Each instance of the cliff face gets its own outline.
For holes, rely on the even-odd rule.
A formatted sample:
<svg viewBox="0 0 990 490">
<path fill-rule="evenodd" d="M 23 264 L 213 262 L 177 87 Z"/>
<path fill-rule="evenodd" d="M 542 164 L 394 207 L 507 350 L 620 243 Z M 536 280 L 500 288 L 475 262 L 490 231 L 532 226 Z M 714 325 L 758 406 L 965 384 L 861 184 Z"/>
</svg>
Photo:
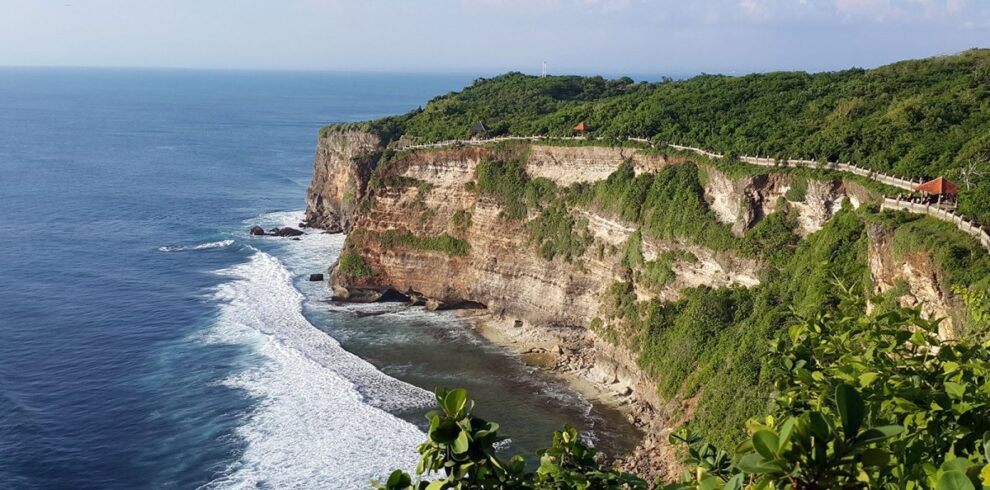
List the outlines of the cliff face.
<svg viewBox="0 0 990 490">
<path fill-rule="evenodd" d="M 317 147 L 312 181 L 307 190 L 306 200 L 307 204 L 306 221 L 309 225 L 332 231 L 349 230 L 352 224 L 355 208 L 360 198 L 364 193 L 370 175 L 380 157 L 382 148 L 378 137 L 367 133 L 352 131 L 331 133 L 319 139 Z"/>
<path fill-rule="evenodd" d="M 900 306 L 913 307 L 920 306 L 924 318 L 945 318 L 940 327 L 940 337 L 947 339 L 955 337 L 955 326 L 963 324 L 966 313 L 965 308 L 960 305 L 946 285 L 939 268 L 934 264 L 930 256 L 923 250 L 911 251 L 899 257 L 893 249 L 893 230 L 874 225 L 868 228 L 870 273 L 874 289 L 873 293 L 880 295 L 889 294 Z"/>
<path fill-rule="evenodd" d="M 803 238 L 821 229 L 841 207 L 846 198 L 855 209 L 868 198 L 868 191 L 853 182 L 836 180 L 832 181 L 809 179 L 789 174 L 777 174 L 732 178 L 715 169 L 708 169 L 705 187 L 706 197 L 710 207 L 721 222 L 731 225 L 734 234 L 741 236 L 764 217 L 781 209 L 784 204 L 797 211 L 798 232 Z"/>
<path fill-rule="evenodd" d="M 438 307 L 476 303 L 484 306 L 494 315 L 537 325 L 549 325 L 584 329 L 597 314 L 606 289 L 629 272 L 620 266 L 620 256 L 614 250 L 623 246 L 635 230 L 631 224 L 584 209 L 576 217 L 585 221 L 592 241 L 582 258 L 572 263 L 544 260 L 530 241 L 526 220 L 509 220 L 502 217 L 503 207 L 497 200 L 466 188 L 476 177 L 477 164 L 492 151 L 486 148 L 466 148 L 412 153 L 392 162 L 401 183 L 370 191 L 374 204 L 369 210 L 356 214 L 347 249 L 363 257 L 374 274 L 362 278 L 334 271 L 331 282 L 342 298 L 367 290 L 393 290 L 409 297 L 428 298 Z M 637 154 L 632 150 L 619 148 L 531 146 L 525 169 L 531 177 L 543 177 L 561 186 L 604 179 L 626 160 L 633 161 L 638 171 L 652 171 L 669 163 L 661 157 Z M 675 276 L 659 295 L 673 300 L 680 289 L 703 285 L 718 287 L 759 284 L 757 262 L 683 243 L 643 240 L 643 260 L 651 261 L 664 252 L 688 251 L 698 260 L 675 262 L 672 267 Z M 421 238 L 448 235 L 469 244 L 466 255 L 458 255 L 406 246 L 386 246 L 381 237 L 392 229 Z M 613 251 L 602 254 L 592 253 L 599 247 Z M 657 293 L 639 292 L 643 296 L 653 296 Z"/>
<path fill-rule="evenodd" d="M 356 232 L 349 237 L 348 249 L 364 257 L 374 274 L 369 277 L 353 277 L 334 271 L 333 284 L 337 289 L 392 289 L 406 295 L 429 298 L 442 305 L 480 303 L 496 316 L 541 324 L 584 327 L 595 314 L 598 296 L 612 281 L 612 265 L 592 258 L 586 261 L 583 268 L 567 267 L 540 258 L 529 241 L 524 222 L 501 219 L 502 206 L 494 200 L 465 189 L 466 184 L 475 179 L 475 168 L 487 150 L 474 148 L 414 153 L 393 164 L 402 168 L 398 175 L 411 185 L 385 187 L 374 192 L 374 205 L 369 212 L 357 215 L 354 225 Z M 436 237 L 445 233 L 467 242 L 470 247 L 466 255 L 461 256 L 410 247 L 385 247 L 380 237 L 388 230 L 400 230 L 419 237 Z M 547 164 L 541 167 L 551 176 L 565 176 L 569 163 Z M 464 221 L 454 219 L 459 212 Z"/>
<path fill-rule="evenodd" d="M 615 307 L 610 288 L 639 273 L 624 262 L 623 251 L 636 232 L 636 225 L 592 208 L 577 206 L 568 210 L 588 244 L 584 253 L 570 261 L 543 258 L 529 231 L 537 212 L 531 208 L 523 219 L 507 219 L 505 202 L 476 188 L 479 164 L 496 156 L 492 146 L 453 148 L 403 153 L 387 161 L 387 171 L 368 182 L 381 153 L 376 138 L 358 133 L 340 133 L 321 140 L 308 200 L 307 220 L 315 226 L 339 225 L 350 232 L 343 252 L 361 262 L 359 267 L 346 270 L 338 265 L 331 270 L 331 283 L 338 300 L 376 300 L 384 294 L 396 293 L 434 308 L 475 306 L 486 331 L 519 347 L 534 363 L 580 376 L 630 405 L 632 416 L 649 435 L 626 466 L 648 475 L 672 470 L 664 430 L 692 412 L 691 400 L 663 401 L 657 393 L 657 380 L 645 374 L 627 340 L 612 338 L 594 326 Z M 806 236 L 820 229 L 847 200 L 855 207 L 870 199 L 869 192 L 852 182 L 806 179 L 787 174 L 733 178 L 707 165 L 703 185 L 706 200 L 719 221 L 730 225 L 739 236 L 769 214 L 786 209 L 797 216 L 799 234 Z M 640 238 L 641 261 L 669 260 L 669 276 L 659 286 L 643 287 L 638 280 L 633 291 L 637 299 L 677 300 L 687 288 L 755 287 L 760 284 L 762 263 L 732 252 L 718 252 L 701 244 Z M 531 178 L 543 177 L 561 187 L 603 180 L 628 161 L 639 175 L 683 162 L 622 148 L 528 145 L 524 154 L 524 172 Z M 916 301 L 947 304 L 936 273 L 920 257 L 904 265 L 893 258 L 883 235 L 871 235 L 870 265 L 879 293 L 907 280 Z M 945 316 L 938 308 L 932 315 Z"/>
<path fill-rule="evenodd" d="M 656 391 L 656 383 L 637 367 L 637 354 L 588 328 L 609 306 L 609 289 L 615 282 L 627 280 L 631 270 L 622 264 L 620 251 L 635 231 L 633 224 L 586 209 L 575 210 L 575 218 L 586 226 L 589 244 L 583 256 L 569 263 L 560 259 L 546 260 L 530 240 L 527 219 L 505 219 L 503 202 L 472 189 L 480 162 L 491 155 L 491 148 L 462 148 L 408 153 L 389 162 L 392 184 L 368 190 L 369 206 L 356 213 L 344 252 L 362 257 L 371 274 L 352 274 L 336 266 L 330 274 L 337 299 L 372 300 L 389 290 L 434 307 L 484 306 L 486 328 L 520 347 L 542 365 L 578 375 L 604 390 L 635 405 L 638 422 L 658 434 L 665 409 Z M 722 287 L 759 285 L 759 264 L 754 260 L 682 242 L 642 239 L 642 260 L 654 261 L 666 253 L 680 252 L 693 258 L 671 263 L 672 278 L 659 290 L 637 289 L 639 298 L 677 299 L 684 288 L 700 286 Z M 632 161 L 637 172 L 650 171 L 672 163 L 659 156 L 637 155 L 627 149 L 611 148 L 531 146 L 524 167 L 530 177 L 543 177 L 561 186 L 604 179 L 626 161 Z M 419 238 L 448 236 L 468 244 L 464 255 L 388 241 L 390 232 Z M 646 475 L 667 463 L 666 457 L 658 455 L 662 441 L 657 435 L 630 464 L 638 464 Z"/>
</svg>

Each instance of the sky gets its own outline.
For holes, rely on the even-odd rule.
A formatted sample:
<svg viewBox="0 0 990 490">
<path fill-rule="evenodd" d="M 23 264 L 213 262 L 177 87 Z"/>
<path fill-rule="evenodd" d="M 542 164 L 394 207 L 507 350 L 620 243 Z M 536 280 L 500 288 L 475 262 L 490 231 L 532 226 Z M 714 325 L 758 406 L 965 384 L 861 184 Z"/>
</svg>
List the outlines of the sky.
<svg viewBox="0 0 990 490">
<path fill-rule="evenodd" d="M 735 73 L 780 70 L 816 71 L 875 66 L 903 59 L 955 53 L 972 47 L 990 47 L 990 0 L 0 0 L 0 66 L 93 66 L 411 72 L 456 72 L 490 74 L 512 70 L 537 74 L 546 60 L 552 73 L 654 74 Z"/>
</svg>

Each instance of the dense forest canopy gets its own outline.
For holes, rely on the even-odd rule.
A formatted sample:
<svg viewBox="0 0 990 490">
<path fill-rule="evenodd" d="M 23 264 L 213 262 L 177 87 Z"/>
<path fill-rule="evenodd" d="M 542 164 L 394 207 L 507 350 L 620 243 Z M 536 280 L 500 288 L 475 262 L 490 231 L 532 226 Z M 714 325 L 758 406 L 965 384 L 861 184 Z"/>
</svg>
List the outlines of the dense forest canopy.
<svg viewBox="0 0 990 490">
<path fill-rule="evenodd" d="M 573 127 L 582 120 L 590 126 L 592 136 L 608 139 L 648 136 L 658 142 L 696 146 L 724 153 L 853 162 L 879 171 L 912 178 L 927 178 L 943 175 L 962 181 L 970 215 L 979 215 L 977 203 L 990 202 L 990 188 L 971 167 L 986 164 L 990 151 L 990 49 L 974 49 L 956 55 L 901 62 L 869 70 L 857 69 L 825 73 L 779 72 L 742 76 L 702 75 L 680 81 L 637 83 L 628 78 L 609 80 L 599 77 L 554 76 L 546 78 L 510 73 L 489 79 L 478 79 L 469 88 L 432 99 L 425 107 L 403 115 L 362 123 L 327 127 L 324 131 L 355 126 L 378 133 L 389 140 L 401 137 L 420 142 L 470 137 L 472 128 L 482 121 L 493 135 L 571 135 Z"/>
</svg>

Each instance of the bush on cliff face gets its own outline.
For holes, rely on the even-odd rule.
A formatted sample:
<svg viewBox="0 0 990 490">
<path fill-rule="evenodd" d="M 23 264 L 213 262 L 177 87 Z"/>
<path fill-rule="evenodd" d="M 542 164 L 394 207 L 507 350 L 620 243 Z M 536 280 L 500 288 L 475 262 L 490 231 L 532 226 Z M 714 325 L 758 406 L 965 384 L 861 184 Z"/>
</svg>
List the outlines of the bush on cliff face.
<svg viewBox="0 0 990 490">
<path fill-rule="evenodd" d="M 680 483 L 669 485 L 666 489 L 751 488 L 888 488 L 979 489 L 990 485 L 990 345 L 969 338 L 946 343 L 938 338 L 938 320 L 923 320 L 918 310 L 901 309 L 876 317 L 824 312 L 802 320 L 772 344 L 777 406 L 770 417 L 752 419 L 745 427 L 749 437 L 731 453 L 722 452 L 683 432 L 670 440 L 690 443 L 691 468 Z"/>
<path fill-rule="evenodd" d="M 386 230 L 380 237 L 381 245 L 388 250 L 399 246 L 412 248 L 420 250 L 440 252 L 453 257 L 458 256 L 466 256 L 470 250 L 470 246 L 466 240 L 455 238 L 446 233 L 437 236 L 423 237 L 417 236 L 405 230 Z"/>
<path fill-rule="evenodd" d="M 472 414 L 473 402 L 468 400 L 466 391 L 462 389 L 447 390 L 438 388 L 435 393 L 439 410 L 430 411 L 426 416 L 430 423 L 427 440 L 416 448 L 421 455 L 416 471 L 419 480 L 414 484 L 412 476 L 399 470 L 392 473 L 385 483 L 372 482 L 374 487 L 383 490 L 498 489 L 575 489 L 647 489 L 646 481 L 632 475 L 602 467 L 595 461 L 596 451 L 582 442 L 576 430 L 568 426 L 555 433 L 552 446 L 538 452 L 540 464 L 535 473 L 526 472 L 524 458 L 518 455 L 505 462 L 496 453 L 495 444 L 504 439 L 498 436 L 499 424 L 478 418 Z M 431 482 L 426 479 L 437 478 Z"/>
<path fill-rule="evenodd" d="M 354 277 L 370 277 L 372 272 L 366 261 L 358 254 L 354 252 L 349 251 L 343 253 L 339 258 L 337 268 L 342 273 Z"/>
<path fill-rule="evenodd" d="M 635 234 L 631 237 L 622 258 L 634 271 L 631 281 L 615 283 L 609 290 L 611 302 L 599 328 L 601 336 L 621 343 L 636 353 L 639 366 L 657 382 L 659 395 L 666 400 L 695 400 L 695 409 L 690 424 L 693 430 L 719 445 L 730 446 L 738 442 L 739 434 L 724 430 L 726 426 L 742 425 L 749 418 L 765 412 L 772 403 L 768 340 L 774 338 L 794 317 L 795 312 L 806 315 L 842 304 L 833 283 L 835 276 L 851 282 L 860 281 L 866 276 L 866 230 L 858 212 L 843 209 L 821 231 L 798 243 L 784 215 L 769 221 L 765 228 L 751 230 L 749 235 L 738 242 L 755 248 L 768 261 L 761 285 L 753 288 L 697 288 L 682 290 L 680 300 L 671 303 L 658 300 L 638 301 L 634 289 L 653 287 L 675 260 L 690 262 L 688 254 L 666 254 L 648 266 L 642 260 Z M 867 290 L 861 283 L 858 290 Z"/>
<path fill-rule="evenodd" d="M 540 214 L 529 223 L 530 239 L 537 246 L 539 255 L 546 260 L 552 260 L 556 257 L 562 257 L 567 263 L 583 255 L 587 246 L 591 241 L 591 236 L 587 226 L 587 220 L 576 220 L 567 209 L 563 203 L 558 203 L 542 210 Z"/>
</svg>

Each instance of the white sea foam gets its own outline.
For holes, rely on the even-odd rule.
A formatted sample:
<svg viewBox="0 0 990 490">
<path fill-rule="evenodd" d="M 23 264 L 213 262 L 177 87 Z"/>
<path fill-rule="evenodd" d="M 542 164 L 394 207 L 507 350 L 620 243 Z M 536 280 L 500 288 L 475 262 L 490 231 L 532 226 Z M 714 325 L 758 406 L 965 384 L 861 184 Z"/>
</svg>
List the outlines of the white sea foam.
<svg viewBox="0 0 990 490">
<path fill-rule="evenodd" d="M 214 249 L 227 247 L 236 243 L 231 239 L 224 240 L 204 243 L 195 245 L 177 246 L 164 246 L 157 248 L 161 252 L 176 252 L 198 250 Z"/>
<path fill-rule="evenodd" d="M 220 272 L 232 279 L 217 289 L 216 296 L 221 303 L 218 322 L 206 337 L 207 341 L 249 346 L 263 360 L 258 365 L 225 381 L 226 385 L 243 390 L 259 400 L 237 432 L 247 444 L 242 457 L 217 480 L 209 484 L 208 488 L 367 488 L 369 478 L 384 478 L 389 470 L 396 468 L 412 469 L 416 460 L 415 446 L 426 438 L 419 429 L 383 410 L 422 406 L 430 402 L 430 393 L 389 377 L 358 357 L 344 350 L 335 340 L 309 323 L 302 313 L 303 296 L 293 287 L 290 273 L 274 256 L 258 251 L 245 263 Z"/>
</svg>

